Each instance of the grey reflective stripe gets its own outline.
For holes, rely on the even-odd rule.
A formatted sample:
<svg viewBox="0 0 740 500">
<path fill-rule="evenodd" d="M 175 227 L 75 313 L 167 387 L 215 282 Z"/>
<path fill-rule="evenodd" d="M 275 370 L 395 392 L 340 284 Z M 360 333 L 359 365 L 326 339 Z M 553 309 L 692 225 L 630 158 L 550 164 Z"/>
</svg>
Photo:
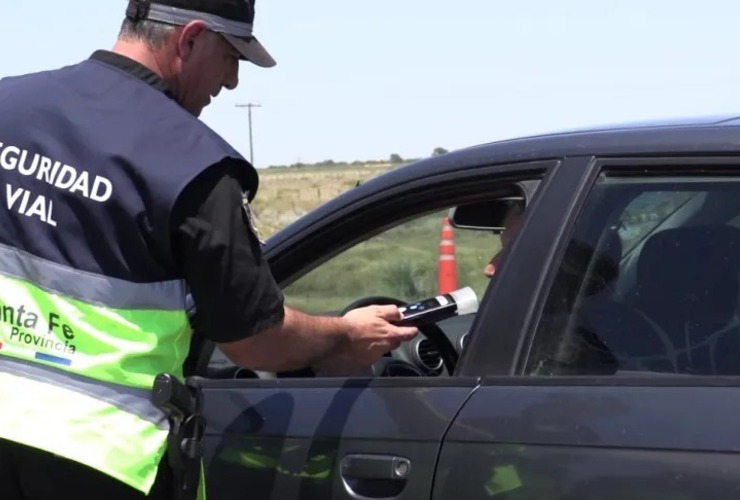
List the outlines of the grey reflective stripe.
<svg viewBox="0 0 740 500">
<path fill-rule="evenodd" d="M 13 359 L 6 356 L 0 355 L 0 372 L 2 372 L 53 385 L 75 392 L 89 396 L 112 405 L 124 411 L 154 424 L 160 429 L 169 430 L 169 425 L 166 415 L 160 410 L 155 407 L 151 401 L 151 390 L 130 388 L 96 381 L 80 376 L 45 367 L 34 363 Z"/>
<path fill-rule="evenodd" d="M 131 309 L 184 310 L 186 291 L 184 281 L 178 280 L 150 283 L 135 283 L 115 278 L 79 271 L 32 255 L 17 249 L 0 244 L 0 274 L 28 281 L 46 290 L 88 303 L 112 308 Z"/>
<path fill-rule="evenodd" d="M 206 22 L 210 30 L 230 34 L 239 37 L 251 37 L 253 30 L 252 24 L 235 21 L 212 14 L 158 4 L 152 2 L 146 17 L 151 20 L 174 25 L 184 25 L 194 20 L 201 20 Z"/>
</svg>

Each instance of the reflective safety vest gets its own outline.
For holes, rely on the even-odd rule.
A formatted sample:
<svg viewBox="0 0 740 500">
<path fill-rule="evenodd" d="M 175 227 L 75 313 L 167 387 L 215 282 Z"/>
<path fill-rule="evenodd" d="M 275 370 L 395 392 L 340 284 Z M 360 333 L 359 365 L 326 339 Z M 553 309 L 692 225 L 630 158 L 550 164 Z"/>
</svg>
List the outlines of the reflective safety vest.
<svg viewBox="0 0 740 500">
<path fill-rule="evenodd" d="M 151 402 L 152 382 L 159 372 L 182 376 L 182 365 L 190 345 L 191 331 L 185 309 L 186 287 L 170 248 L 170 217 L 180 192 L 209 166 L 225 158 L 244 163 L 244 190 L 256 193 L 256 172 L 239 154 L 210 129 L 151 86 L 102 62 L 91 60 L 53 71 L 0 80 L 0 191 L 4 197 L 0 213 L 0 436 L 83 463 L 144 493 L 150 492 L 166 447 L 168 420 Z"/>
<path fill-rule="evenodd" d="M 150 403 L 150 389 L 155 376 L 163 370 L 181 376 L 182 363 L 189 347 L 190 329 L 183 306 L 185 291 L 181 282 L 137 283 L 91 275 L 45 261 L 3 245 L 0 249 L 0 340 L 0 407 L 0 436 L 66 457 L 96 468 L 142 491 L 148 491 L 156 475 L 158 463 L 163 453 L 168 429 L 166 417 Z M 29 269 L 33 269 L 34 283 L 29 280 Z"/>
</svg>

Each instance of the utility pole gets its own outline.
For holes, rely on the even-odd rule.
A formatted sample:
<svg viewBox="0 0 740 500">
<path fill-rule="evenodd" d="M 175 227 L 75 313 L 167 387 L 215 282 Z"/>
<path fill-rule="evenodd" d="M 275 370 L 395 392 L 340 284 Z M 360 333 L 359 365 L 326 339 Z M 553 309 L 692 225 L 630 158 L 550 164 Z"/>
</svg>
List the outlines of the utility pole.
<svg viewBox="0 0 740 500">
<path fill-rule="evenodd" d="M 249 136 L 250 158 L 250 162 L 254 167 L 253 152 L 252 124 L 252 107 L 261 107 L 261 104 L 249 103 L 246 104 L 238 104 L 234 105 L 238 108 L 242 108 L 244 107 L 248 108 L 248 120 Z"/>
</svg>

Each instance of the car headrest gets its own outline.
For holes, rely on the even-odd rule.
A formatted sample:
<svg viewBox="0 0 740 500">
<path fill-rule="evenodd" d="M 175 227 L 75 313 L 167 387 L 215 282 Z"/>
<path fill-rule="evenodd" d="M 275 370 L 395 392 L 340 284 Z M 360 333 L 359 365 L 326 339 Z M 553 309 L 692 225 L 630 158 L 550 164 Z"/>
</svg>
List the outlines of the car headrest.
<svg viewBox="0 0 740 500">
<path fill-rule="evenodd" d="M 712 315 L 716 321 L 718 316 L 727 320 L 734 314 L 737 307 L 740 271 L 740 230 L 727 226 L 696 226 L 663 230 L 646 239 L 637 264 L 638 300 L 643 306 L 659 309 L 645 312 L 686 318 L 701 314 Z"/>
</svg>

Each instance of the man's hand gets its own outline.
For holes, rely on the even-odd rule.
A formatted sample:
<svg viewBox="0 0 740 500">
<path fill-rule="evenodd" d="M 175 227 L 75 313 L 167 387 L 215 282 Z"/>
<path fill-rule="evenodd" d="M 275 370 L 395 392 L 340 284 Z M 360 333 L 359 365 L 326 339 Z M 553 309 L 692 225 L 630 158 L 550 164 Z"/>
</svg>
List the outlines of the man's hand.
<svg viewBox="0 0 740 500">
<path fill-rule="evenodd" d="M 414 327 L 402 327 L 391 324 L 401 319 L 401 315 L 396 305 L 376 305 L 352 310 L 347 313 L 343 317 L 349 327 L 348 334 L 349 343 L 343 347 L 340 356 L 361 366 L 370 366 L 388 352 L 396 348 L 403 342 L 413 339 L 418 333 L 418 329 Z"/>
</svg>

